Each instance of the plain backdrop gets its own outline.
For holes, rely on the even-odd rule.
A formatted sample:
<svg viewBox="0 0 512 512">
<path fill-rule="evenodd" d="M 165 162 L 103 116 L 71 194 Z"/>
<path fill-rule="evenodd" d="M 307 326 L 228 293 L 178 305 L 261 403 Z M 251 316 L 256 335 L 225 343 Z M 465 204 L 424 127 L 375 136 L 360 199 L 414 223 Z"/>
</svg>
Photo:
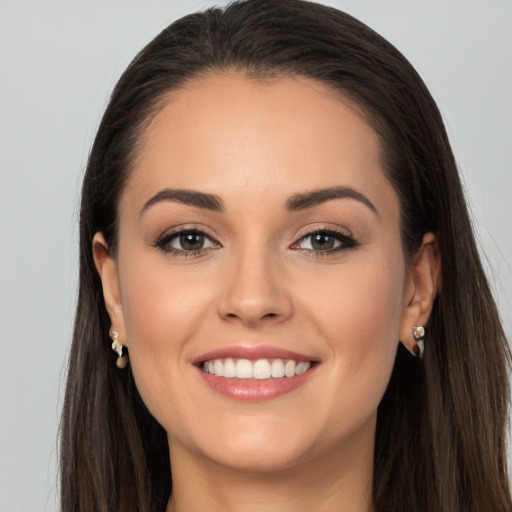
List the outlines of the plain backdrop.
<svg viewBox="0 0 512 512">
<path fill-rule="evenodd" d="M 57 432 L 64 385 L 64 370 L 71 332 L 77 280 L 77 199 L 88 151 L 111 88 L 133 55 L 171 21 L 212 2 L 176 0 L 0 0 L 0 421 L 0 512 L 57 511 Z M 510 236 L 512 213 L 510 197 L 512 189 L 512 0 L 341 0 L 327 2 L 360 18 L 395 44 L 410 60 L 426 81 L 444 116 L 465 183 L 478 237 L 507 331 L 512 329 L 512 240 Z"/>
</svg>

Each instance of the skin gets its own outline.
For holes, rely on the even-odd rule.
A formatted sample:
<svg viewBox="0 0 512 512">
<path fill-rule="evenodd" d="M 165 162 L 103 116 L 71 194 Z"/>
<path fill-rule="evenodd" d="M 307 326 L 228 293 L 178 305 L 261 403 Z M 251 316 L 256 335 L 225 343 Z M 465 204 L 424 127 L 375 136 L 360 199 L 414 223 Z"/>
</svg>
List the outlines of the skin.
<svg viewBox="0 0 512 512">
<path fill-rule="evenodd" d="M 168 433 L 174 490 L 167 511 L 326 511 L 371 512 L 371 490 L 376 411 L 390 377 L 399 338 L 412 350 L 414 325 L 425 325 L 437 290 L 439 259 L 434 235 L 426 234 L 418 252 L 406 266 L 400 240 L 398 198 L 379 164 L 379 137 L 356 109 L 313 80 L 285 78 L 263 82 L 228 73 L 212 75 L 171 94 L 146 131 L 142 147 L 119 203 L 119 246 L 114 258 L 100 232 L 94 236 L 93 251 L 113 329 L 129 350 L 130 364 L 140 393 L 148 408 Z M 211 350 L 238 345 L 273 345 L 310 356 L 321 363 L 302 387 L 279 397 L 254 403 L 237 401 L 214 392 L 203 382 L 191 360 Z M 204 230 L 208 235 L 202 253 L 189 257 L 155 248 L 156 240 L 179 226 Z M 354 198 L 333 199 L 303 210 L 287 211 L 283 205 L 294 194 L 341 185 L 362 193 L 377 210 Z M 149 199 L 166 188 L 195 190 L 220 196 L 225 209 L 223 213 L 172 201 L 158 201 L 141 211 Z M 353 248 L 338 240 L 334 247 L 343 249 L 319 255 L 307 233 L 333 229 L 356 240 Z M 165 248 L 181 248 L 176 237 Z"/>
</svg>

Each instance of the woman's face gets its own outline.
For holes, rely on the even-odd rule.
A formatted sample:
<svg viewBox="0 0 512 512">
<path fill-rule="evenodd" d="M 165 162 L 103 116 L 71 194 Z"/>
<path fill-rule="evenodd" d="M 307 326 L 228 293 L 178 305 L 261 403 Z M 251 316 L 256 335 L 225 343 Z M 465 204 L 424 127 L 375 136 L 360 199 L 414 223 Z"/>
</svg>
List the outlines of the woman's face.
<svg viewBox="0 0 512 512">
<path fill-rule="evenodd" d="M 236 468 L 284 468 L 330 454 L 345 456 L 352 451 L 371 459 L 377 408 L 390 377 L 399 338 L 399 327 L 407 317 L 414 288 L 404 262 L 400 239 L 398 198 L 380 166 L 378 136 L 359 113 L 316 81 L 284 78 L 263 83 L 234 74 L 215 74 L 172 94 L 146 130 L 142 148 L 119 203 L 119 243 L 116 261 L 108 259 L 111 270 L 101 275 L 113 327 L 129 350 L 130 362 L 138 388 L 147 407 L 168 433 L 171 450 Z"/>
</svg>

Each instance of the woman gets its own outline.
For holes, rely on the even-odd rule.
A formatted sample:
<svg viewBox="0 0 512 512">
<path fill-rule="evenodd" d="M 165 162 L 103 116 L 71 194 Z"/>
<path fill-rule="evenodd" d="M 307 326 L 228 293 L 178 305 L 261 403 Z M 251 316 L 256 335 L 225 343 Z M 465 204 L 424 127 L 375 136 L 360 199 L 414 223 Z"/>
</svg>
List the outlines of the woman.
<svg viewBox="0 0 512 512">
<path fill-rule="evenodd" d="M 475 246 L 457 170 L 439 112 L 420 78 L 399 52 L 362 23 L 334 9 L 296 0 L 247 0 L 183 18 L 164 30 L 135 58 L 115 88 L 92 148 L 82 193 L 80 290 L 62 426 L 62 507 L 64 511 L 316 510 L 321 511 L 507 511 L 511 509 L 504 446 L 508 393 L 508 347 Z"/>
</svg>

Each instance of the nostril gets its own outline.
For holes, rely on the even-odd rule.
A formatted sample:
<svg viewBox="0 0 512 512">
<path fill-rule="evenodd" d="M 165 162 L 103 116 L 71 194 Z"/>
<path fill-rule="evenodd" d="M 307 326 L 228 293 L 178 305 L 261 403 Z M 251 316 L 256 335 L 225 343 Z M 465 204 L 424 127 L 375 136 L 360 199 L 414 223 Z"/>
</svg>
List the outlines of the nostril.
<svg viewBox="0 0 512 512">
<path fill-rule="evenodd" d="M 264 314 L 261 318 L 263 319 L 268 318 L 274 318 L 280 316 L 276 313 L 271 312 L 271 313 Z M 228 313 L 226 316 L 226 317 L 231 318 L 241 318 L 241 315 L 237 315 L 236 313 Z"/>
</svg>

